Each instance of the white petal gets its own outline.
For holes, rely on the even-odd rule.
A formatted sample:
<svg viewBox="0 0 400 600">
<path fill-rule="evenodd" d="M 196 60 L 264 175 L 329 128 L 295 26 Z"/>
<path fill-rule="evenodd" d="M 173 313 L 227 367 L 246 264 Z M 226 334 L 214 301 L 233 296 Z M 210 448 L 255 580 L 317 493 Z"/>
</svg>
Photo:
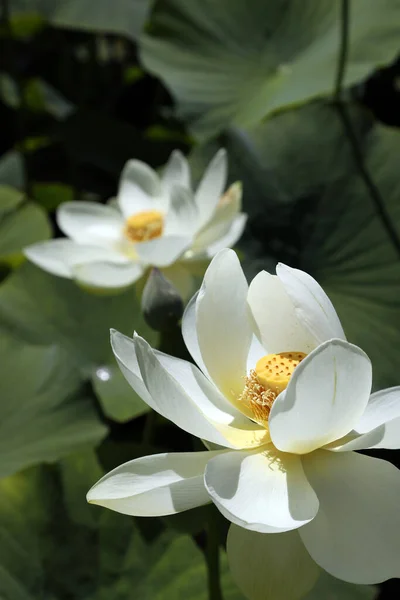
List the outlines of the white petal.
<svg viewBox="0 0 400 600">
<path fill-rule="evenodd" d="M 372 371 L 371 364 L 366 354 L 359 348 L 341 340 L 331 340 L 321 345 L 300 363 L 293 373 L 286 390 L 277 397 L 272 407 L 269 420 L 271 438 L 277 448 L 283 451 L 301 454 L 308 453 L 349 433 L 364 412 L 369 397 L 372 380 Z"/>
<path fill-rule="evenodd" d="M 247 357 L 252 337 L 252 333 L 248 317 L 246 300 L 248 288 L 247 283 L 238 259 L 234 251 L 226 249 L 220 252 L 212 261 L 206 272 L 197 300 L 196 309 L 196 326 L 199 345 L 204 363 L 211 378 L 228 399 L 234 402 L 243 389 Z"/>
<path fill-rule="evenodd" d="M 169 159 L 164 169 L 162 180 L 162 184 L 169 192 L 174 185 L 179 185 L 191 189 L 191 182 L 190 169 L 187 160 L 179 150 L 174 150 L 171 154 Z"/>
<path fill-rule="evenodd" d="M 227 541 L 227 551 L 230 570 L 233 578 L 248 600 L 302 600 L 313 587 L 320 573 L 319 569 L 306 550 L 297 531 L 286 532 L 278 535 L 264 534 L 243 529 L 235 525 L 230 526 Z"/>
<path fill-rule="evenodd" d="M 227 416 L 218 406 L 220 399 L 211 394 L 208 381 L 198 371 L 197 380 L 196 395 L 192 398 L 184 387 L 188 380 L 187 377 L 182 383 L 174 378 L 161 364 L 160 356 L 139 336 L 135 336 L 133 341 L 136 348 L 137 359 L 143 381 L 151 397 L 151 406 L 158 412 L 184 430 L 196 436 L 223 446 L 235 448 L 256 447 L 265 442 L 267 435 L 266 430 L 248 420 L 244 421 L 229 417 L 229 423 Z M 200 397 L 201 384 L 203 388 L 203 394 L 207 390 L 208 398 Z M 192 379 L 192 392 L 195 386 L 193 374 Z M 210 407 L 215 403 L 214 410 Z"/>
<path fill-rule="evenodd" d="M 265 356 L 266 352 L 264 348 L 259 341 L 257 337 L 253 334 L 252 338 L 247 359 L 247 371 L 250 372 L 254 367 L 258 361 L 260 359 Z"/>
<path fill-rule="evenodd" d="M 229 228 L 225 235 L 224 235 L 214 242 L 208 245 L 206 252 L 207 256 L 211 258 L 224 248 L 232 248 L 238 241 L 241 237 L 245 228 L 247 220 L 247 215 L 242 213 L 235 218 L 231 223 Z"/>
<path fill-rule="evenodd" d="M 355 431 L 346 438 L 341 439 L 330 449 L 344 451 L 373 448 L 400 449 L 400 387 L 394 387 L 388 389 L 382 390 L 371 395 L 367 406 L 363 414 L 354 427 Z"/>
<path fill-rule="evenodd" d="M 141 242 L 136 245 L 136 250 L 140 259 L 144 264 L 161 267 L 169 266 L 177 260 L 191 244 L 193 237 L 184 235 L 181 236 L 175 235 L 165 236 L 154 239 L 147 242 Z"/>
<path fill-rule="evenodd" d="M 52 274 L 67 278 L 73 278 L 72 268 L 77 264 L 86 262 L 107 260 L 110 257 L 114 258 L 114 253 L 108 249 L 100 247 L 80 244 L 68 239 L 55 239 L 34 244 L 24 249 L 24 253 L 31 262 Z"/>
<path fill-rule="evenodd" d="M 104 289 L 109 288 L 122 289 L 130 285 L 139 279 L 143 273 L 143 268 L 140 264 L 132 262 L 125 264 L 118 264 L 102 261 L 104 262 L 94 262 L 76 265 L 72 269 L 73 277 L 82 284 L 90 287 Z"/>
<path fill-rule="evenodd" d="M 206 416 L 209 420 L 221 423 L 231 423 L 235 420 L 243 424 L 248 421 L 246 417 L 233 406 L 205 376 L 196 366 L 189 362 L 163 353 L 154 349 L 154 352 L 160 363 L 164 368 L 182 387 L 199 408 Z"/>
<path fill-rule="evenodd" d="M 169 209 L 165 221 L 164 236 L 174 235 L 179 236 L 183 234 L 188 235 L 193 235 L 198 225 L 198 214 L 192 192 L 188 189 L 181 186 L 172 186 Z"/>
<path fill-rule="evenodd" d="M 119 205 L 124 217 L 127 218 L 138 212 L 156 209 L 160 210 L 160 198 L 162 193 L 160 180 L 154 170 L 145 163 L 137 160 L 129 160 L 124 167 L 122 172 L 119 186 L 118 197 Z"/>
<path fill-rule="evenodd" d="M 184 312 L 182 320 L 182 335 L 187 348 L 193 359 L 202 372 L 209 377 L 207 369 L 204 363 L 199 344 L 196 323 L 196 309 L 199 292 L 197 292 L 190 300 Z"/>
<path fill-rule="evenodd" d="M 335 338 L 346 339 L 342 326 L 334 308 L 330 300 L 320 285 L 308 274 L 300 270 L 291 268 L 282 264 L 278 264 L 277 269 L 277 274 L 284 286 L 295 307 L 296 314 L 301 322 L 309 331 L 314 337 L 318 344 L 330 339 Z"/>
<path fill-rule="evenodd" d="M 143 382 L 136 354 L 136 348 L 133 339 L 126 336 L 117 331 L 112 329 L 110 332 L 111 342 L 112 349 L 122 373 L 133 389 L 144 402 L 153 409 L 156 409 L 156 405 Z"/>
<path fill-rule="evenodd" d="M 57 211 L 57 224 L 64 234 L 77 242 L 84 244 L 111 245 L 122 238 L 123 227 L 124 223 L 122 216 L 116 209 L 111 206 L 103 205 L 93 202 L 75 201 L 61 204 Z"/>
<path fill-rule="evenodd" d="M 365 584 L 378 583 L 400 575 L 400 514 L 398 498 L 400 497 L 400 471 L 388 462 L 351 452 L 335 453 L 320 451 L 303 458 L 303 463 L 306 474 L 320 501 L 320 510 L 314 520 L 298 531 L 307 549 L 315 561 L 331 575 L 352 583 Z"/>
<path fill-rule="evenodd" d="M 379 391 L 371 395 L 369 401 L 363 414 L 355 426 L 355 430 L 360 433 L 366 433 L 379 426 L 400 417 L 400 386 Z"/>
<path fill-rule="evenodd" d="M 212 216 L 222 195 L 225 188 L 227 176 L 227 157 L 225 149 L 220 149 L 209 164 L 197 188 L 195 198 L 199 213 L 199 220 L 200 226 L 204 226 Z"/>
<path fill-rule="evenodd" d="M 224 516 L 235 524 L 245 528 L 263 533 L 274 533 L 296 529 L 313 519 L 318 512 L 318 500 L 304 474 L 300 457 L 294 455 L 278 453 L 271 444 L 255 452 L 243 451 L 227 452 L 213 458 L 207 465 L 205 473 L 205 485 L 213 501 Z"/>
<path fill-rule="evenodd" d="M 167 453 L 144 457 L 130 461 L 118 467 L 106 475 L 95 484 L 87 494 L 87 499 L 89 503 L 97 504 L 123 514 L 135 516 L 156 516 L 173 514 L 205 504 L 210 501 L 203 482 L 204 469 L 209 459 L 215 456 L 215 452 L 204 451 L 195 453 Z"/>
<path fill-rule="evenodd" d="M 196 252 L 205 252 L 208 247 L 227 235 L 230 230 L 235 219 L 239 214 L 241 207 L 242 185 L 237 182 L 231 186 L 225 193 L 217 206 L 213 216 L 199 232 L 195 240 L 193 248 Z M 228 246 L 222 246 L 222 248 Z"/>
<path fill-rule="evenodd" d="M 253 319 L 255 332 L 266 350 L 266 354 L 290 351 L 299 351 L 307 353 L 314 349 L 316 345 L 314 338 L 301 324 L 295 313 L 294 307 L 282 283 L 278 277 L 262 271 L 251 282 L 248 294 L 248 302 Z"/>
</svg>

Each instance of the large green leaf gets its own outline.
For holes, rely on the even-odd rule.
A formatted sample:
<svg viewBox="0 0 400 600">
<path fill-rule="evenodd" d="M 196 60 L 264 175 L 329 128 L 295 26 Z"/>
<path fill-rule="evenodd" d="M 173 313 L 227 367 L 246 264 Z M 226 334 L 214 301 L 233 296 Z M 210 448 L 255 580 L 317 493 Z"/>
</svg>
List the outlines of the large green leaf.
<svg viewBox="0 0 400 600">
<path fill-rule="evenodd" d="M 342 320 L 349 339 L 362 347 L 371 357 L 375 369 L 374 376 L 375 386 L 398 385 L 400 381 L 398 366 L 400 359 L 400 256 L 396 251 L 377 211 L 365 183 L 358 173 L 353 172 L 327 188 L 318 204 L 314 215 L 315 226 L 306 238 L 301 259 L 302 266 L 317 278 L 330 296 Z M 400 181 L 398 175 L 398 157 L 400 150 L 400 132 L 378 125 L 362 141 L 366 164 L 378 188 L 394 228 L 400 237 Z"/>
<path fill-rule="evenodd" d="M 231 122 L 249 126 L 272 113 L 316 97 L 328 94 L 333 90 L 339 49 L 340 3 L 335 0 L 278 0 L 271 2 L 259 0 L 157 0 L 150 23 L 150 33 L 142 38 L 142 59 L 147 69 L 162 78 L 177 100 L 181 115 L 188 121 L 194 133 L 201 138 L 213 136 Z M 400 6 L 397 0 L 386 0 L 384 7 L 375 0 L 352 0 L 351 5 L 350 30 L 350 48 L 345 79 L 346 86 L 360 81 L 376 67 L 394 59 L 398 51 L 398 32 L 400 20 Z"/>
<path fill-rule="evenodd" d="M 30 465 L 45 461 L 52 462 L 84 445 L 98 442 L 104 435 L 106 430 L 101 424 L 89 399 L 83 397 L 79 390 L 79 378 L 76 372 L 70 368 L 66 354 L 55 346 L 46 347 L 29 345 L 8 335 L 2 330 L 0 341 L 0 477 L 6 476 Z"/>
<path fill-rule="evenodd" d="M 149 11 L 152 0 L 115 0 L 111 2 L 107 0 L 97 0 L 94 8 L 92 0 L 10 0 L 11 8 L 16 15 L 27 13 L 37 13 L 57 27 L 80 29 L 102 33 L 106 32 L 124 35 L 135 40 L 140 33 Z"/>
<path fill-rule="evenodd" d="M 135 329 L 154 345 L 157 337 L 145 324 L 141 316 L 140 305 L 134 288 L 115 296 L 99 296 L 85 292 L 70 281 L 50 275 L 29 264 L 25 264 L 16 272 L 10 276 L 0 289 L 0 326 L 12 332 L 18 338 L 32 344 L 55 344 L 65 352 L 68 364 L 77 370 L 83 379 L 94 378 L 96 391 L 104 402 L 107 414 L 119 420 L 125 420 L 147 410 L 145 403 L 140 411 L 138 406 L 139 400 L 128 385 L 117 376 L 108 378 L 105 383 L 101 373 L 114 372 L 115 363 L 109 340 L 109 329 L 115 328 L 128 335 L 132 335 Z"/>
<path fill-rule="evenodd" d="M 22 249 L 28 245 L 49 238 L 51 234 L 50 224 L 44 210 L 35 204 L 30 202 L 24 203 L 22 194 L 17 190 L 6 185 L 0 185 L 0 260 L 10 262 L 22 256 Z"/>
</svg>

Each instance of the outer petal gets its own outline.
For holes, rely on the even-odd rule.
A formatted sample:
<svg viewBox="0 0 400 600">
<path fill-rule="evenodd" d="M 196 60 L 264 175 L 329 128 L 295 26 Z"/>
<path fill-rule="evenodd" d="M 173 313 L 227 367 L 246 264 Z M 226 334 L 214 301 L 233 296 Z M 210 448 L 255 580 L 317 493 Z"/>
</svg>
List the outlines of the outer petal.
<svg viewBox="0 0 400 600">
<path fill-rule="evenodd" d="M 212 243 L 208 245 L 206 252 L 207 256 L 211 258 L 224 248 L 230 248 L 234 246 L 238 241 L 241 237 L 245 228 L 247 220 L 247 214 L 241 213 L 231 222 L 229 228 L 225 234 L 221 237 Z"/>
<path fill-rule="evenodd" d="M 162 192 L 161 185 L 159 178 L 155 171 L 144 162 L 136 160 L 129 160 L 124 167 L 121 176 L 118 194 L 118 199 L 119 205 L 125 219 L 138 212 L 155 209 L 159 209 L 162 205 L 161 196 Z"/>
<path fill-rule="evenodd" d="M 335 445 L 328 449 L 344 451 L 372 448 L 400 449 L 400 387 L 394 387 L 388 389 L 382 390 L 371 395 L 365 411 L 354 428 L 356 430 L 346 438 L 337 441 Z"/>
<path fill-rule="evenodd" d="M 332 338 L 346 339 L 341 323 L 331 302 L 321 286 L 308 274 L 300 270 L 291 268 L 282 264 L 278 264 L 277 269 L 277 274 L 294 305 L 296 314 L 301 322 L 310 332 L 314 337 L 318 344 Z"/>
<path fill-rule="evenodd" d="M 308 453 L 345 435 L 352 430 L 364 411 L 368 401 L 372 380 L 372 371 L 371 364 L 366 354 L 359 348 L 341 340 L 331 340 L 321 345 L 300 363 L 294 372 L 286 390 L 277 397 L 272 407 L 269 420 L 271 438 L 279 450 L 301 454 Z"/>
<path fill-rule="evenodd" d="M 140 278 L 143 273 L 143 267 L 138 263 L 117 264 L 103 261 L 104 262 L 94 262 L 76 265 L 72 270 L 73 275 L 78 281 L 84 285 L 96 288 L 106 288 L 121 289 L 130 285 Z"/>
<path fill-rule="evenodd" d="M 114 258 L 115 255 L 118 261 L 119 256 L 108 249 L 97 246 L 91 246 L 79 244 L 69 239 L 55 239 L 34 244 L 24 249 L 24 253 L 30 261 L 48 272 L 61 277 L 69 278 L 73 278 L 73 267 L 78 264 L 87 262 L 107 260 Z"/>
<path fill-rule="evenodd" d="M 199 346 L 203 360 L 209 374 L 215 383 L 230 401 L 234 401 L 243 389 L 246 372 L 246 362 L 252 336 L 251 326 L 248 318 L 246 301 L 248 286 L 236 254 L 230 250 L 222 250 L 213 260 L 207 270 L 196 302 L 196 326 Z"/>
<path fill-rule="evenodd" d="M 113 349 L 122 368 L 123 373 L 136 391 L 148 405 L 186 431 L 196 436 L 226 447 L 254 447 L 266 442 L 267 436 L 266 430 L 249 421 L 244 421 L 222 410 L 221 398 L 215 390 L 215 394 L 208 381 L 203 378 L 200 372 L 190 372 L 188 367 L 178 364 L 170 367 L 175 373 L 179 371 L 184 374 L 182 385 L 164 368 L 162 362 L 173 361 L 174 359 L 153 351 L 143 339 L 137 336 L 132 340 L 114 332 Z M 146 392 L 143 396 L 140 389 L 144 382 Z M 183 386 L 190 386 L 188 391 Z"/>
<path fill-rule="evenodd" d="M 188 235 L 193 235 L 197 227 L 198 213 L 194 200 L 192 192 L 188 189 L 181 186 L 175 185 L 171 190 L 170 204 L 167 216 L 165 220 L 165 229 L 164 236 L 174 235 L 179 236 L 183 234 Z"/>
<path fill-rule="evenodd" d="M 161 267 L 169 266 L 179 258 L 191 244 L 192 240 L 191 236 L 181 235 L 183 236 L 174 235 L 169 236 L 165 236 L 151 240 L 147 242 L 142 242 L 136 245 L 136 249 L 140 259 L 145 264 Z"/>
<path fill-rule="evenodd" d="M 133 339 L 128 337 L 111 328 L 110 335 L 111 346 L 121 371 L 128 382 L 141 399 L 152 408 L 155 408 L 155 404 L 150 395 L 143 381 L 140 370 L 136 354 L 136 348 Z"/>
<path fill-rule="evenodd" d="M 196 252 L 206 252 L 207 248 L 226 235 L 230 229 L 233 222 L 240 212 L 241 206 L 242 186 L 238 181 L 228 189 L 220 200 L 215 211 L 213 216 L 198 234 L 194 243 L 193 250 Z"/>
<path fill-rule="evenodd" d="M 263 534 L 247 530 L 231 524 L 227 540 L 227 550 L 230 569 L 233 578 L 248 600 L 301 600 L 312 589 L 321 571 L 306 550 L 297 531 L 293 531 L 274 535 Z"/>
<path fill-rule="evenodd" d="M 220 149 L 209 164 L 199 184 L 195 195 L 195 199 L 199 214 L 199 226 L 204 226 L 212 216 L 222 195 L 225 188 L 227 176 L 227 157 L 225 149 Z"/>
<path fill-rule="evenodd" d="M 174 150 L 171 154 L 169 159 L 164 169 L 162 180 L 162 184 L 169 192 L 174 185 L 179 185 L 191 189 L 191 180 L 190 169 L 187 160 L 179 150 Z"/>
<path fill-rule="evenodd" d="M 167 453 L 144 457 L 130 461 L 116 468 L 106 475 L 95 484 L 87 494 L 88 502 L 102 506 L 121 513 L 136 516 L 156 516 L 173 514 L 205 504 L 210 501 L 203 482 L 203 475 L 206 464 L 217 453 L 205 451 L 194 453 Z"/>
<path fill-rule="evenodd" d="M 352 583 L 367 584 L 378 583 L 390 578 L 400 576 L 400 513 L 398 499 L 400 495 L 400 471 L 388 462 L 354 453 L 335 454 L 327 451 L 320 451 L 303 458 L 303 463 L 306 474 L 320 501 L 320 510 L 314 520 L 299 531 L 304 544 L 314 560 L 329 573 L 339 578 Z"/>
<path fill-rule="evenodd" d="M 306 330 L 297 317 L 292 302 L 279 278 L 262 270 L 253 280 L 250 285 L 248 295 L 248 303 L 253 319 L 255 332 L 265 348 L 267 353 L 275 353 L 287 351 L 300 351 L 308 353 L 315 348 L 316 344 L 314 337 Z"/>
<path fill-rule="evenodd" d="M 120 213 L 113 207 L 93 202 L 75 201 L 61 204 L 57 211 L 57 221 L 58 225 L 65 235 L 79 243 L 86 244 L 92 244 L 110 246 L 121 239 L 124 222 Z"/>
<path fill-rule="evenodd" d="M 205 473 L 205 485 L 213 501 L 225 517 L 234 523 L 244 528 L 263 533 L 274 533 L 296 529 L 309 522 L 318 512 L 318 500 L 304 474 L 300 458 L 294 455 L 279 453 L 269 445 L 255 452 L 229 452 L 216 456 L 207 465 Z"/>
<path fill-rule="evenodd" d="M 208 372 L 202 357 L 198 339 L 196 322 L 197 318 L 196 312 L 197 302 L 199 295 L 198 291 L 191 299 L 187 305 L 182 318 L 182 335 L 187 348 L 195 362 L 205 375 L 209 376 Z"/>
</svg>

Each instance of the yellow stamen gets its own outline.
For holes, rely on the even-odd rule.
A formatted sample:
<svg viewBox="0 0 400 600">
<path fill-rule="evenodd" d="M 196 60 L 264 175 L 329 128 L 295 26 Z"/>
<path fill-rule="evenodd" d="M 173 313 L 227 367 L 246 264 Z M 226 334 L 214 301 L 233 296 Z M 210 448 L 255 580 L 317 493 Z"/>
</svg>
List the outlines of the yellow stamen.
<svg viewBox="0 0 400 600">
<path fill-rule="evenodd" d="M 163 231 L 164 220 L 162 212 L 155 210 L 146 211 L 140 212 L 128 218 L 126 222 L 124 232 L 126 237 L 133 242 L 141 242 L 150 240 L 161 236 Z"/>
<path fill-rule="evenodd" d="M 239 399 L 250 409 L 254 415 L 256 421 L 267 427 L 269 414 L 275 399 L 287 386 L 294 370 L 298 365 L 307 355 L 301 352 L 285 352 L 277 354 L 270 354 L 263 357 L 256 363 L 255 369 L 251 370 L 249 376 L 245 378 L 245 387 Z"/>
</svg>

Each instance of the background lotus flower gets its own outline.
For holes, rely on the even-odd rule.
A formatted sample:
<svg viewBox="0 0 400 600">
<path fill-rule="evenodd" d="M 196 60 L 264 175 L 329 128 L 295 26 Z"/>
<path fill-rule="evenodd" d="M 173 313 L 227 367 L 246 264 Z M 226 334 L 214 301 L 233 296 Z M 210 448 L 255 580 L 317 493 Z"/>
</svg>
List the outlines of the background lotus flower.
<svg viewBox="0 0 400 600">
<path fill-rule="evenodd" d="M 126 379 L 150 407 L 216 449 L 206 452 L 148 456 L 123 464 L 104 477 L 88 492 L 88 501 L 125 514 L 141 516 L 168 515 L 213 501 L 223 515 L 232 522 L 228 538 L 227 551 L 234 579 L 251 600 L 277 599 L 296 600 L 312 589 L 320 568 L 345 581 L 364 584 L 375 583 L 400 575 L 400 513 L 397 501 L 400 490 L 400 472 L 390 463 L 358 454 L 353 450 L 382 447 L 400 448 L 400 387 L 370 394 L 372 377 L 370 360 L 362 350 L 346 341 L 334 307 L 318 284 L 306 273 L 280 265 L 275 276 L 261 272 L 248 287 L 235 252 L 224 250 L 215 257 L 206 273 L 201 290 L 188 306 L 183 321 L 184 340 L 199 368 L 190 363 L 153 350 L 139 335 L 131 339 L 114 331 L 112 335 L 113 350 Z"/>
<path fill-rule="evenodd" d="M 225 150 L 220 150 L 211 161 L 195 192 L 192 191 L 189 164 L 179 151 L 173 151 L 161 178 L 146 164 L 137 160 L 129 160 L 122 171 L 117 200 L 106 205 L 90 202 L 67 202 L 61 205 L 57 212 L 57 224 L 68 238 L 41 242 L 25 248 L 25 254 L 33 262 L 42 268 L 58 276 L 72 278 L 87 286 L 101 288 L 120 288 L 130 285 L 140 277 L 149 265 L 165 269 L 165 274 L 185 297 L 193 291 L 189 263 L 214 256 L 222 248 L 235 244 L 242 234 L 247 217 L 241 212 L 241 187 L 239 183 L 234 184 L 224 193 L 227 176 L 227 159 Z"/>
</svg>

